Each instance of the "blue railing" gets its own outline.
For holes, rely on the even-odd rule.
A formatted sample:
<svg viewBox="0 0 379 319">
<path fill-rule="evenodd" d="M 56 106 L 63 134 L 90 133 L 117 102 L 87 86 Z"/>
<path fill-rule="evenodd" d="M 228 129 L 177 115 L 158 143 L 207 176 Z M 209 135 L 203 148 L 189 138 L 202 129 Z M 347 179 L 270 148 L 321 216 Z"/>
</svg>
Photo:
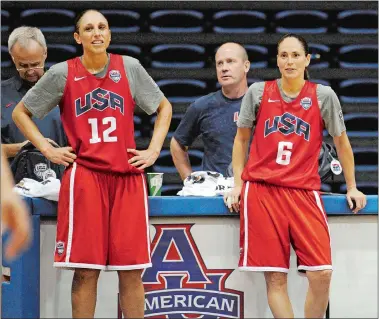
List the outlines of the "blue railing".
<svg viewBox="0 0 379 319">
<path fill-rule="evenodd" d="M 33 241 L 31 247 L 19 258 L 8 264 L 3 260 L 3 266 L 11 268 L 11 281 L 2 283 L 2 318 L 40 318 L 40 222 L 41 218 L 56 217 L 57 203 L 43 199 L 35 198 L 24 198 L 32 214 L 33 226 Z M 216 216 L 233 216 L 238 217 L 238 215 L 229 213 L 223 202 L 222 197 L 190 197 L 166 196 L 164 197 L 149 197 L 149 204 L 150 216 L 154 217 L 167 216 L 177 217 Z M 336 215 L 353 215 L 347 205 L 345 196 L 331 195 L 322 195 L 326 212 L 329 216 Z M 378 195 L 369 195 L 367 205 L 358 215 L 353 216 L 358 219 L 360 215 L 378 215 Z M 7 233 L 3 237 L 3 246 L 7 239 Z"/>
</svg>

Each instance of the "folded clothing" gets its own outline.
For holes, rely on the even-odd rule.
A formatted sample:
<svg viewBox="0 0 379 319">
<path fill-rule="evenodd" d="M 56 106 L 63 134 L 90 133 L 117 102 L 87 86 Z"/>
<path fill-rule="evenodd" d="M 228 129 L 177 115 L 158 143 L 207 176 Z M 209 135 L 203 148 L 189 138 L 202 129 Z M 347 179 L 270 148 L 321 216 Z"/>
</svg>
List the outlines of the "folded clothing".
<svg viewBox="0 0 379 319">
<path fill-rule="evenodd" d="M 58 201 L 59 197 L 60 185 L 61 185 L 60 180 L 52 177 L 50 177 L 45 180 L 41 182 L 31 179 L 27 178 L 23 178 L 14 188 L 17 193 L 23 196 L 30 197 L 40 197 L 45 198 L 49 200 Z"/>
<path fill-rule="evenodd" d="M 199 196 L 208 197 L 222 195 L 229 190 L 234 187 L 234 179 L 231 177 L 225 177 L 221 174 L 216 172 L 208 171 L 198 171 L 194 172 L 184 180 L 183 184 L 184 184 L 183 188 L 176 195 L 183 196 Z"/>
</svg>

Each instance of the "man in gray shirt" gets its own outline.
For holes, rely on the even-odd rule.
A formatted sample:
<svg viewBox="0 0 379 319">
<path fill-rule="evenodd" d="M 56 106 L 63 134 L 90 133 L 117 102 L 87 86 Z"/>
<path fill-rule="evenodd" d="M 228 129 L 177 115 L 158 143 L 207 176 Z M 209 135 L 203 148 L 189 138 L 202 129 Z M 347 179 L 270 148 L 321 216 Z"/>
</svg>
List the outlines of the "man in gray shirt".
<svg viewBox="0 0 379 319">
<path fill-rule="evenodd" d="M 14 108 L 27 92 L 37 83 L 44 73 L 44 65 L 47 55 L 46 41 L 42 33 L 38 28 L 24 26 L 15 29 L 10 35 L 8 41 L 8 49 L 17 70 L 18 74 L 9 79 L 1 82 L 1 140 L 6 157 L 12 159 L 27 142 L 24 136 L 19 130 L 12 119 L 12 113 Z M 45 137 L 63 146 L 67 145 L 66 137 L 61 122 L 59 108 L 54 104 L 55 109 L 43 120 L 33 118 L 34 122 L 41 131 Z"/>
</svg>

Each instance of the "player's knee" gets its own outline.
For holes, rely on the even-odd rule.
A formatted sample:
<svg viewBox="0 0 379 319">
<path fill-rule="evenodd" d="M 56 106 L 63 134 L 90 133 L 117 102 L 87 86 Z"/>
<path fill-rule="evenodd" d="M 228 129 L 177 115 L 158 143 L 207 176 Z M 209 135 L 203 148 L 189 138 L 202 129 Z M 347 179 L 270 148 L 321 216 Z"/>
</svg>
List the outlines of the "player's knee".
<svg viewBox="0 0 379 319">
<path fill-rule="evenodd" d="M 92 269 L 75 269 L 74 278 L 73 278 L 77 283 L 92 282 L 97 281 L 100 273 L 100 270 Z"/>
<path fill-rule="evenodd" d="M 142 283 L 142 276 L 141 278 L 142 272 L 144 270 L 138 269 L 134 269 L 136 270 L 126 270 L 118 271 L 118 274 L 121 285 L 122 284 L 130 285 L 134 284 L 138 284 Z"/>
<path fill-rule="evenodd" d="M 320 288 L 325 288 L 329 287 L 331 280 L 332 274 L 332 270 L 322 270 L 318 271 L 307 271 L 307 277 L 309 281 L 310 286 L 314 287 L 315 288 L 319 287 Z"/>
<path fill-rule="evenodd" d="M 287 286 L 287 273 L 279 272 L 266 272 L 264 273 L 266 282 L 267 288 L 271 290 L 274 289 L 281 289 Z"/>
</svg>

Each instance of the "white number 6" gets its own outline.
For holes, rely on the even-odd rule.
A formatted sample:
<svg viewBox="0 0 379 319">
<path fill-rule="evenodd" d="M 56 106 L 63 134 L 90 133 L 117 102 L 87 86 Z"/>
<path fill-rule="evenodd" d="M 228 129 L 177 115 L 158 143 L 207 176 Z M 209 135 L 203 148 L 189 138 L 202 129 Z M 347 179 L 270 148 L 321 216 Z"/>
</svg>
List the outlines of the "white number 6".
<svg viewBox="0 0 379 319">
<path fill-rule="evenodd" d="M 291 142 L 279 142 L 278 146 L 278 150 L 277 154 L 276 163 L 280 164 L 281 165 L 289 165 L 290 161 L 290 156 L 291 158 L 292 153 L 290 150 L 292 149 L 293 143 Z"/>
</svg>

